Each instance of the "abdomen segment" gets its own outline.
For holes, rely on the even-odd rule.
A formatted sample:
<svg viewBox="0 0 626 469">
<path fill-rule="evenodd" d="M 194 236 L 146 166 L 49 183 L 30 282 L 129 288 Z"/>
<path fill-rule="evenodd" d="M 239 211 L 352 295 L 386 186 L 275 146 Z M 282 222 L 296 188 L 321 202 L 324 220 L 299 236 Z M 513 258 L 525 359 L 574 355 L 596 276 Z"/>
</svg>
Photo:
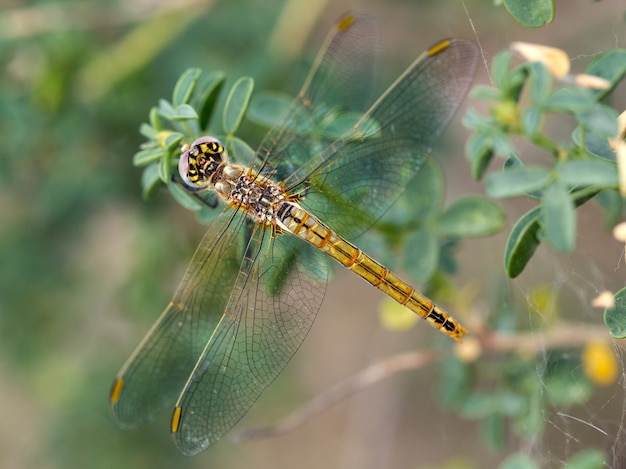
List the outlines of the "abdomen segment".
<svg viewBox="0 0 626 469">
<path fill-rule="evenodd" d="M 434 327 L 458 341 L 468 331 L 457 321 L 410 285 L 404 281 L 356 247 L 339 236 L 315 217 L 297 204 L 288 202 L 278 212 L 281 228 L 308 242 L 326 253 L 389 296 L 426 320 Z"/>
</svg>

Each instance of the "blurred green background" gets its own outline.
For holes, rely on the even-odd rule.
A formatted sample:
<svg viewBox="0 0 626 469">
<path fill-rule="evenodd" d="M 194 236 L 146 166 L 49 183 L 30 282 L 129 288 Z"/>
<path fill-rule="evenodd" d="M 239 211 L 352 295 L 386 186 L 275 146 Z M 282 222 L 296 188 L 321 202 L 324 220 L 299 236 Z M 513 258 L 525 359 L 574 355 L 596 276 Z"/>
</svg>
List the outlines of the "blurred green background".
<svg viewBox="0 0 626 469">
<path fill-rule="evenodd" d="M 132 157 L 143 139 L 137 130 L 159 98 L 169 98 L 177 77 L 189 67 L 224 70 L 233 79 L 245 74 L 254 77 L 257 90 L 279 90 L 295 93 L 330 24 L 346 10 L 363 10 L 380 17 L 386 44 L 379 71 L 382 83 L 388 83 L 426 47 L 442 37 L 451 36 L 480 40 L 486 62 L 516 39 L 562 47 L 584 67 L 595 53 L 626 44 L 623 0 L 572 0 L 557 2 L 556 22 L 538 31 L 519 26 L 503 8 L 479 0 L 381 1 L 278 0 L 81 2 L 24 2 L 9 0 L 0 5 L 0 284 L 0 401 L 4 412 L 0 432 L 0 466 L 4 468 L 117 467 L 244 467 L 271 468 L 494 467 L 506 453 L 488 451 L 474 425 L 444 411 L 435 402 L 434 370 L 422 370 L 393 378 L 328 411 L 309 424 L 280 438 L 235 444 L 226 439 L 193 460 L 179 456 L 169 438 L 169 414 L 139 430 L 128 432 L 117 429 L 108 416 L 107 397 L 113 376 L 169 300 L 205 228 L 172 200 L 165 191 L 148 201 L 141 200 L 140 170 L 132 166 Z M 375 307 L 382 295 L 350 275 L 341 275 L 330 287 L 316 325 L 298 355 L 237 428 L 271 423 L 316 394 L 381 357 L 427 345 L 430 332 L 424 326 L 398 335 L 379 326 Z M 579 254 L 557 256 L 548 249 L 514 285 L 513 291 L 524 299 L 540 281 L 570 292 L 572 305 L 589 300 L 597 289 L 622 287 L 621 248 L 604 233 L 599 215 L 591 208 L 584 208 Z M 478 305 L 490 303 L 489 284 L 502 273 L 501 259 L 504 236 L 471 242 L 460 254 L 457 286 L 471 286 Z M 608 438 L 587 425 L 571 426 L 572 420 L 546 415 L 550 422 L 548 436 L 523 449 L 514 438 L 507 441 L 507 451 L 521 450 L 544 455 L 552 468 L 588 442 L 595 444 Z M 451 197 L 482 190 L 472 179 L 462 153 L 465 133 L 457 116 L 446 136 L 444 163 Z M 607 423 L 614 452 L 626 449 L 619 437 L 624 408 L 621 384 L 601 394 L 585 413 Z M 258 128 L 246 135 L 253 147 L 263 135 Z M 512 221 L 525 208 L 510 204 Z M 484 66 L 476 82 L 488 82 Z M 618 109 L 626 104 L 622 87 Z"/>
</svg>

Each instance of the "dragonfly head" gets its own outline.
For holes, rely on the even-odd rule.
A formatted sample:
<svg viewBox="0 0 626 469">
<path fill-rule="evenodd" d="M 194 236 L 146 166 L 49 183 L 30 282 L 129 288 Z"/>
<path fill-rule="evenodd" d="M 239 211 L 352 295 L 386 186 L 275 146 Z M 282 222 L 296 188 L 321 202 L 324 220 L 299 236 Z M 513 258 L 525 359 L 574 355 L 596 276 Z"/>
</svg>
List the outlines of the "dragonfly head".
<svg viewBox="0 0 626 469">
<path fill-rule="evenodd" d="M 226 162 L 227 156 L 225 148 L 219 140 L 213 137 L 201 137 L 188 146 L 183 147 L 183 153 L 180 158 L 179 163 L 179 173 L 182 180 L 189 189 L 197 190 L 209 187 L 213 184 L 212 178 L 220 166 Z"/>
</svg>

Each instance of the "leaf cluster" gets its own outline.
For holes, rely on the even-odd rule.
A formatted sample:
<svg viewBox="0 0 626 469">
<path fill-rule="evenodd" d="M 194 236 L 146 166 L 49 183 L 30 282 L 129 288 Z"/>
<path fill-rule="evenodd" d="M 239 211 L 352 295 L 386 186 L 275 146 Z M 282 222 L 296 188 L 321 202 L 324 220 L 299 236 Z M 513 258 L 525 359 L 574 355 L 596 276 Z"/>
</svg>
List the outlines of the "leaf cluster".
<svg viewBox="0 0 626 469">
<path fill-rule="evenodd" d="M 538 62 L 511 66 L 511 52 L 502 52 L 495 59 L 492 67 L 493 87 L 477 86 L 473 92 L 473 97 L 490 101 L 489 115 L 485 116 L 474 110 L 467 111 L 464 122 L 474 132 L 468 141 L 466 151 L 475 179 L 485 179 L 486 193 L 493 198 L 522 197 L 538 202 L 536 206 L 520 217 L 510 233 L 504 256 L 505 270 L 510 277 L 516 277 L 521 273 L 542 241 L 546 241 L 558 252 L 571 252 L 575 246 L 577 225 L 576 208 L 594 198 L 600 202 L 612 221 L 622 210 L 622 200 L 618 192 L 619 185 L 615 154 L 607 141 L 617 135 L 617 111 L 603 103 L 626 73 L 626 50 L 614 50 L 601 55 L 589 65 L 585 73 L 605 78 L 611 84 L 607 90 L 589 90 L 576 85 L 563 84 L 556 86 L 546 66 Z M 561 124 L 573 120 L 574 128 L 569 141 L 559 142 L 549 136 L 546 121 L 549 116 Z M 518 147 L 522 140 L 538 148 L 550 157 L 543 165 L 524 162 Z M 494 156 L 503 159 L 502 169 L 487 173 Z"/>
</svg>

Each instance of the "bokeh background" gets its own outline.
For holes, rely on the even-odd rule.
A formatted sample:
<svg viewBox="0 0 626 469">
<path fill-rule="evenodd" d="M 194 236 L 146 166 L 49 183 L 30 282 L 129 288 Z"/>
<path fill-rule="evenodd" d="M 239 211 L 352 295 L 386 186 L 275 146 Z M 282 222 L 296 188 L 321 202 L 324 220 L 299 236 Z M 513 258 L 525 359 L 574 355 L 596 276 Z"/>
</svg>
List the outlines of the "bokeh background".
<svg viewBox="0 0 626 469">
<path fill-rule="evenodd" d="M 171 200 L 165 190 L 149 201 L 141 200 L 140 171 L 132 166 L 132 157 L 143 139 L 137 130 L 159 98 L 168 98 L 179 75 L 189 67 L 224 70 L 231 77 L 254 76 L 257 90 L 278 90 L 295 93 L 326 31 L 337 17 L 349 10 L 363 10 L 380 17 L 385 41 L 379 72 L 381 83 L 389 83 L 426 47 L 446 35 L 479 41 L 486 65 L 514 40 L 544 43 L 566 49 L 580 72 L 597 53 L 626 45 L 625 1 L 557 0 L 556 22 L 536 31 L 519 26 L 502 7 L 478 0 L 377 1 L 373 0 L 218 0 L 171 2 L 157 0 L 32 2 L 5 0 L 0 5 L 0 301 L 0 468 L 130 467 L 381 468 L 494 467 L 511 451 L 541 454 L 552 468 L 588 443 L 606 447 L 616 461 L 626 449 L 622 436 L 624 413 L 623 382 L 601 391 L 575 421 L 547 415 L 548 431 L 531 444 L 508 437 L 504 451 L 490 451 L 481 438 L 477 424 L 460 418 L 438 405 L 437 370 L 428 368 L 395 376 L 328 410 L 306 425 L 280 437 L 236 444 L 226 439 L 192 460 L 179 456 L 169 438 L 169 413 L 141 429 L 127 433 L 115 427 L 108 414 L 107 397 L 113 376 L 168 301 L 205 229 L 193 216 Z M 427 349 L 433 332 L 422 326 L 400 334 L 381 327 L 376 314 L 381 294 L 345 273 L 329 286 L 322 311 L 298 355 L 236 428 L 272 423 L 310 398 L 382 357 L 409 350 Z M 598 209 L 590 205 L 579 214 L 581 229 L 577 253 L 559 256 L 544 246 L 520 279 L 510 284 L 513 296 L 523 303 L 535 286 L 545 284 L 561 292 L 564 310 L 578 310 L 600 290 L 623 288 L 624 266 L 621 247 L 607 234 Z M 493 285 L 504 277 L 501 266 L 505 235 L 464 243 L 454 284 L 471 292 L 473 307 L 494 308 Z M 462 151 L 467 132 L 456 117 L 437 156 L 447 171 L 449 198 L 483 190 L 473 181 Z M 514 202 L 505 206 L 511 222 L 528 207 Z M 585 319 L 601 325 L 601 312 L 583 308 Z M 253 147 L 263 135 L 258 128 L 246 135 Z M 626 105 L 623 85 L 616 95 L 618 110 Z M 489 83 L 484 64 L 476 82 Z M 592 423 L 609 430 L 607 436 L 593 429 Z"/>
</svg>

